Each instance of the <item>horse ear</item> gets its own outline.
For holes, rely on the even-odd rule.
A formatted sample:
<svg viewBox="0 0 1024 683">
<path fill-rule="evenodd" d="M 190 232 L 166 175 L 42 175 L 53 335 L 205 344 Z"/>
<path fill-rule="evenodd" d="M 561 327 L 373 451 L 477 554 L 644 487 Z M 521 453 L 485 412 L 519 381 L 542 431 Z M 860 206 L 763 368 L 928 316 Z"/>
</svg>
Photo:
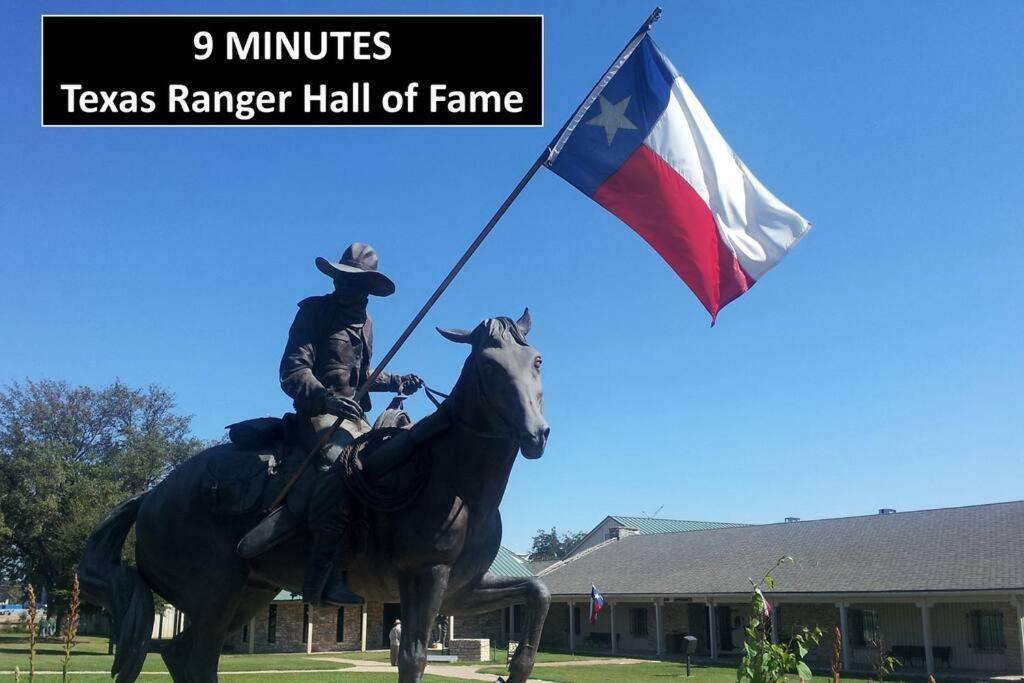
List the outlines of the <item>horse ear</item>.
<svg viewBox="0 0 1024 683">
<path fill-rule="evenodd" d="M 437 330 L 441 335 L 452 342 L 461 343 L 471 343 L 471 332 L 466 331 L 458 328 L 447 329 L 438 327 Z"/>
<path fill-rule="evenodd" d="M 520 318 L 515 323 L 524 337 L 528 335 L 530 331 L 532 323 L 530 313 L 527 307 Z"/>
</svg>

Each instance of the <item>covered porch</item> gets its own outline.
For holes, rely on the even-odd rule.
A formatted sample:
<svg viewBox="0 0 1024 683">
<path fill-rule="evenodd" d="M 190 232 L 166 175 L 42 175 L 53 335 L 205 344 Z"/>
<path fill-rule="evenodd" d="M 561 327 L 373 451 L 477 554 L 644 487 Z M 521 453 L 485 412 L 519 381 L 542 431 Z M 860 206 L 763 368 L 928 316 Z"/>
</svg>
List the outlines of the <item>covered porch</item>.
<svg viewBox="0 0 1024 683">
<path fill-rule="evenodd" d="M 899 676 L 933 675 L 937 678 L 1024 678 L 1024 594 L 972 592 L 948 593 L 891 593 L 815 595 L 787 593 L 767 594 L 774 607 L 770 627 L 775 642 L 786 642 L 801 628 L 819 626 L 823 632 L 822 642 L 807 655 L 811 667 L 829 668 L 836 626 L 841 630 L 843 671 L 872 674 L 879 651 L 891 654 L 901 662 L 896 671 Z M 579 652 L 671 658 L 684 656 L 686 635 L 697 637 L 695 656 L 716 662 L 740 658 L 750 609 L 747 595 L 605 595 L 606 604 L 593 625 L 589 623 L 589 595 L 554 596 L 541 640 L 541 648 Z"/>
</svg>

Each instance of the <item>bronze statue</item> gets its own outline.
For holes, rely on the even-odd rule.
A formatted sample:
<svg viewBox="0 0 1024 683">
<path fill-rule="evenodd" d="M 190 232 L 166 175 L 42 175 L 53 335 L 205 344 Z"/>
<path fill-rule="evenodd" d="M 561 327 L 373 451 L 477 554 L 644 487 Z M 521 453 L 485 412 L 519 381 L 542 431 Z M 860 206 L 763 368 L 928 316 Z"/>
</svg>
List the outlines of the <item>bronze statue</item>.
<svg viewBox="0 0 1024 683">
<path fill-rule="evenodd" d="M 344 542 L 348 585 L 366 599 L 401 602 L 403 633 L 399 655 L 399 683 L 421 682 L 430 632 L 438 612 L 451 615 L 479 614 L 517 604 L 525 605 L 524 637 L 510 664 L 509 682 L 524 683 L 532 670 L 549 602 L 547 587 L 536 577 L 500 577 L 487 573 L 502 540 L 499 507 L 518 451 L 531 460 L 542 456 L 550 430 L 544 418 L 539 355 L 526 340 L 531 321 L 527 311 L 517 322 L 504 317 L 486 319 L 472 331 L 439 330 L 447 339 L 472 347 L 456 386 L 435 414 L 448 427 L 416 444 L 411 437 L 382 444 L 384 454 L 391 442 L 410 444 L 411 458 L 382 459 L 388 466 L 376 466 L 378 452 L 367 455 L 365 471 L 347 455 L 345 485 L 356 493 L 363 478 L 396 478 L 411 482 L 403 503 L 376 510 L 361 498 L 350 505 L 358 532 L 348 534 Z M 118 647 L 112 671 L 119 683 L 134 683 L 144 662 L 153 623 L 153 591 L 186 613 L 188 626 L 161 650 L 174 683 L 215 683 L 217 664 L 224 640 L 262 610 L 281 588 L 300 591 L 306 574 L 308 535 L 300 533 L 247 561 L 235 549 L 305 454 L 281 445 L 259 457 L 235 444 L 223 444 L 197 454 L 149 491 L 119 506 L 90 536 L 79 567 L 84 597 L 112 613 Z M 135 525 L 137 569 L 121 564 L 122 543 Z M 267 463 L 277 466 L 275 476 L 258 476 Z M 383 475 L 395 461 L 404 464 Z"/>
<path fill-rule="evenodd" d="M 389 296 L 395 292 L 395 284 L 378 269 L 378 258 L 374 249 L 366 244 L 354 243 L 345 250 L 339 262 L 333 263 L 321 257 L 316 259 L 316 268 L 333 279 L 335 290 L 332 294 L 307 298 L 298 304 L 299 310 L 291 327 L 280 367 L 280 387 L 292 398 L 296 410 L 299 441 L 308 452 L 315 448 L 323 432 L 328 431 L 339 415 L 346 418 L 321 453 L 320 473 L 309 500 L 308 523 L 312 539 L 302 596 L 307 603 L 359 603 L 362 599 L 348 591 L 340 566 L 341 541 L 348 526 L 348 504 L 341 468 L 334 466 L 344 447 L 370 430 L 363 413 L 372 407 L 367 394 L 358 405 L 352 398 L 369 377 L 373 337 L 372 320 L 367 311 L 368 296 Z M 381 372 L 368 390 L 412 394 L 423 382 L 415 375 L 398 375 Z M 426 431 L 426 424 L 417 433 Z"/>
</svg>

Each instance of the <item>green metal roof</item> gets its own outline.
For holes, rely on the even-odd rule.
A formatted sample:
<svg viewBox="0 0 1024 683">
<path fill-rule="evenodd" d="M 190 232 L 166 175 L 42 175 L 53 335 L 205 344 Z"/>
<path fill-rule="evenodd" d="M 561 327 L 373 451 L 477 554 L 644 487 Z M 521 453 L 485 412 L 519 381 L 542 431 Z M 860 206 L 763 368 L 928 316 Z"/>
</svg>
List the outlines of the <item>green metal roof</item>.
<svg viewBox="0 0 1024 683">
<path fill-rule="evenodd" d="M 490 573 L 500 576 L 513 577 L 527 577 L 533 575 L 527 568 L 525 562 L 511 551 L 503 546 L 499 548 L 498 553 L 489 569 Z"/>
<path fill-rule="evenodd" d="M 643 517 L 619 516 L 612 516 L 612 518 L 624 526 L 637 529 L 641 535 L 693 531 L 743 526 L 745 525 L 739 524 L 719 522 L 708 522 L 685 520 L 677 520 Z"/>
<path fill-rule="evenodd" d="M 274 600 L 275 602 L 288 601 L 301 601 L 302 599 L 301 595 L 296 593 L 291 592 L 286 590 L 282 590 L 275 596 Z"/>
</svg>

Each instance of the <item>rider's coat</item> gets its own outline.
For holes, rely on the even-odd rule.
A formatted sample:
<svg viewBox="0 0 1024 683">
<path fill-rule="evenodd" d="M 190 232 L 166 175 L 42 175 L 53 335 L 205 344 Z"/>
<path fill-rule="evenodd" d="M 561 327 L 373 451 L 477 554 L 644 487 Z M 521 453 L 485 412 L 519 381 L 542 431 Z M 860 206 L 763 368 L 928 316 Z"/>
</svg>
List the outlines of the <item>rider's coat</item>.
<svg viewBox="0 0 1024 683">
<path fill-rule="evenodd" d="M 325 413 L 324 402 L 325 390 L 329 388 L 335 393 L 351 398 L 370 375 L 370 360 L 372 353 L 372 320 L 362 305 L 339 301 L 337 295 L 323 295 L 306 298 L 298 304 L 299 310 L 290 329 L 288 340 L 280 365 L 280 383 L 284 392 L 292 398 L 296 411 L 308 415 L 319 415 Z M 382 372 L 371 387 L 369 391 L 395 391 L 400 376 Z M 366 412 L 372 407 L 368 394 L 360 402 Z"/>
</svg>

